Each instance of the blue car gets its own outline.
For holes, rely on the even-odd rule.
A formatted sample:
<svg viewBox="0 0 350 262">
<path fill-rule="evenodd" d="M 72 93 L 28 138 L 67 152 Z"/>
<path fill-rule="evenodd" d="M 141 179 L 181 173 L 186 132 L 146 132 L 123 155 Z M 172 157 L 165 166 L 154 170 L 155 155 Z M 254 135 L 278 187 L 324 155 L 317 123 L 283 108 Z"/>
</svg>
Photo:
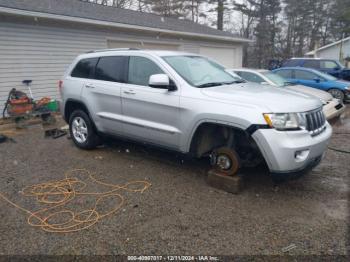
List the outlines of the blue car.
<svg viewBox="0 0 350 262">
<path fill-rule="evenodd" d="M 346 80 L 350 81 L 350 69 L 347 68 L 342 65 L 339 61 L 330 59 L 316 58 L 294 58 L 287 60 L 283 63 L 281 67 L 300 67 L 311 68 L 331 75 L 337 78 Z"/>
<path fill-rule="evenodd" d="M 334 97 L 342 101 L 350 101 L 350 81 L 340 80 L 332 76 L 322 72 L 312 69 L 300 67 L 284 67 L 277 69 L 273 70 L 273 72 L 285 78 L 290 82 L 294 84 L 298 84 L 307 86 L 319 89 L 325 91 L 329 92 Z"/>
</svg>

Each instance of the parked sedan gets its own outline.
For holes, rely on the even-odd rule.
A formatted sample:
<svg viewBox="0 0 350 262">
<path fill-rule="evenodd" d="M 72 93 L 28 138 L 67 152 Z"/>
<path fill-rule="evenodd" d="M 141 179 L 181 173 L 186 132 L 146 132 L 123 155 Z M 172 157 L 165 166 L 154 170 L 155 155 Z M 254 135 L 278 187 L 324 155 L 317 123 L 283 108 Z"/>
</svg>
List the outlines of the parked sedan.
<svg viewBox="0 0 350 262">
<path fill-rule="evenodd" d="M 333 96 L 341 101 L 350 100 L 350 81 L 340 80 L 332 76 L 314 69 L 311 69 L 299 67 L 283 67 L 285 68 L 274 69 L 273 72 L 285 78 L 290 82 L 295 84 L 299 84 L 307 86 L 329 92 Z"/>
<path fill-rule="evenodd" d="M 278 87 L 287 87 L 292 90 L 312 95 L 320 99 L 323 104 L 323 110 L 325 115 L 328 120 L 341 115 L 345 111 L 345 107 L 338 99 L 334 98 L 328 93 L 323 91 L 308 87 L 300 85 L 296 85 L 292 83 L 288 82 L 288 80 L 282 77 L 267 70 L 263 70 L 249 69 L 244 68 L 242 69 L 236 69 L 228 70 L 231 72 L 237 76 L 237 75 L 247 81 L 252 82 L 263 84 L 266 84 Z"/>
<path fill-rule="evenodd" d="M 338 78 L 350 81 L 350 69 L 347 68 L 338 61 L 337 60 L 318 58 L 292 58 L 290 59 L 285 61 L 281 67 L 302 67 L 315 69 L 320 71 L 331 75 L 337 78 Z"/>
</svg>

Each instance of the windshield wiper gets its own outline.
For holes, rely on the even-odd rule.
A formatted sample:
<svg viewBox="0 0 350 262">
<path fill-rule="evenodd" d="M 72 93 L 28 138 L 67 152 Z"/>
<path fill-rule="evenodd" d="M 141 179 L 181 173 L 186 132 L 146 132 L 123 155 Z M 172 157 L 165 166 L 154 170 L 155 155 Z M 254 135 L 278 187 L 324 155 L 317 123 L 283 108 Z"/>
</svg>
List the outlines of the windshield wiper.
<svg viewBox="0 0 350 262">
<path fill-rule="evenodd" d="M 212 87 L 216 86 L 227 85 L 238 83 L 243 83 L 247 81 L 243 80 L 234 80 L 236 81 L 226 82 L 212 82 L 199 85 L 196 86 L 199 88 Z"/>
<path fill-rule="evenodd" d="M 233 84 L 238 83 L 236 84 L 240 83 L 244 83 L 248 82 L 246 81 L 242 79 L 243 80 L 236 80 L 232 82 L 226 83 L 224 84 Z"/>
<path fill-rule="evenodd" d="M 202 85 L 197 85 L 198 89 L 199 88 L 211 87 L 224 85 L 226 83 L 220 82 L 208 82 L 210 83 L 200 84 Z"/>
</svg>

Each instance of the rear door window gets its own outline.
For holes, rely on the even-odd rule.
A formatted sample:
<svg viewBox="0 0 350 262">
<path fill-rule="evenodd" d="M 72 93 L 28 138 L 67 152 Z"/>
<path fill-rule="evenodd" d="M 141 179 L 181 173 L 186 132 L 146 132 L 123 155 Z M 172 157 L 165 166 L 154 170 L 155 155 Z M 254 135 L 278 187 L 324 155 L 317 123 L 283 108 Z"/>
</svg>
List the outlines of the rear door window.
<svg viewBox="0 0 350 262">
<path fill-rule="evenodd" d="M 303 65 L 303 67 L 312 68 L 319 69 L 320 67 L 320 61 L 318 60 L 306 60 Z"/>
<path fill-rule="evenodd" d="M 85 78 L 89 79 L 93 78 L 93 75 L 96 64 L 98 60 L 98 58 L 91 58 L 87 59 L 84 59 L 80 60 L 73 70 L 71 74 L 71 77 L 81 78 Z"/>
<path fill-rule="evenodd" d="M 99 80 L 124 83 L 126 82 L 126 74 L 127 70 L 128 58 L 127 56 L 109 56 L 107 57 L 102 57 L 100 58 L 96 67 L 95 74 L 95 79 Z"/>
<path fill-rule="evenodd" d="M 292 75 L 292 70 L 280 70 L 276 71 L 277 74 L 282 77 L 289 79 L 293 78 Z"/>
<path fill-rule="evenodd" d="M 299 70 L 295 70 L 295 77 L 296 79 L 309 80 L 313 80 L 318 77 L 313 73 L 305 71 Z"/>
<path fill-rule="evenodd" d="M 283 63 L 284 68 L 285 67 L 294 67 L 299 65 L 300 61 L 300 60 L 295 59 L 291 59 L 286 61 Z"/>
<path fill-rule="evenodd" d="M 149 80 L 151 75 L 158 74 L 164 74 L 163 70 L 155 63 L 149 59 L 144 57 L 131 56 L 129 62 L 129 64 L 128 83 L 131 84 L 143 86 L 149 86 Z"/>
</svg>

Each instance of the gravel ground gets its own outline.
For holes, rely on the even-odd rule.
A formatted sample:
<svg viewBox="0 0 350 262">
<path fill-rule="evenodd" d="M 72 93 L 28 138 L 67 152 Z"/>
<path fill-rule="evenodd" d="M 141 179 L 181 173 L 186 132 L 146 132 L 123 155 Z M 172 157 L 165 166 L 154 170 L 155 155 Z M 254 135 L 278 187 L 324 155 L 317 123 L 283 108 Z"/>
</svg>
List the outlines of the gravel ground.
<svg viewBox="0 0 350 262">
<path fill-rule="evenodd" d="M 28 214 L 11 206 L 0 198 L 0 255 L 77 255 L 150 254 L 197 255 L 201 254 L 240 255 L 345 255 L 347 248 L 348 223 L 349 169 L 350 155 L 328 150 L 325 158 L 317 168 L 305 177 L 275 186 L 264 169 L 246 170 L 245 190 L 236 196 L 210 187 L 206 183 L 206 173 L 209 167 L 205 161 L 188 160 L 182 156 L 152 148 L 114 140 L 109 146 L 92 151 L 83 151 L 76 148 L 71 141 L 65 137 L 54 140 L 44 137 L 42 126 L 35 126 L 15 136 L 16 143 L 9 142 L 0 145 L 0 191 L 13 202 L 29 210 L 37 210 L 42 207 L 37 204 L 35 198 L 24 197 L 21 191 L 23 187 L 34 184 L 63 179 L 66 171 L 77 168 L 84 168 L 94 173 L 97 178 L 109 183 L 118 184 L 136 180 L 146 180 L 153 185 L 143 194 L 120 192 L 127 200 L 119 212 L 103 219 L 88 229 L 73 233 L 50 233 L 27 224 Z M 345 150 L 350 150 L 350 110 L 347 110 L 348 117 L 335 125 L 331 146 Z M 84 199 L 70 205 L 75 210 L 91 208 L 91 199 Z M 90 181 L 88 187 L 91 193 L 104 189 Z M 101 208 L 110 209 L 114 203 L 103 202 Z M 284 253 L 284 248 L 291 245 L 291 250 Z"/>
</svg>

